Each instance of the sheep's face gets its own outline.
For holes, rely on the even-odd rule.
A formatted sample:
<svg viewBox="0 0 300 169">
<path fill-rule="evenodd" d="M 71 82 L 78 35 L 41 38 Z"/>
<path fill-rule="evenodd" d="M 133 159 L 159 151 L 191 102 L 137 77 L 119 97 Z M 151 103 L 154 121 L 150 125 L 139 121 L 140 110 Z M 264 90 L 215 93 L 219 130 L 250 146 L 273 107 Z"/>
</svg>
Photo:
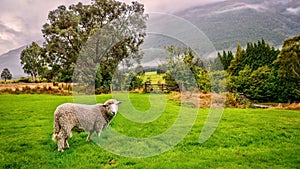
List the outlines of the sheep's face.
<svg viewBox="0 0 300 169">
<path fill-rule="evenodd" d="M 104 105 L 106 108 L 109 114 L 112 114 L 110 115 L 115 116 L 118 111 L 118 105 L 122 103 L 123 102 L 118 101 L 114 99 L 109 99 L 111 100 L 107 100 L 104 104 Z"/>
</svg>

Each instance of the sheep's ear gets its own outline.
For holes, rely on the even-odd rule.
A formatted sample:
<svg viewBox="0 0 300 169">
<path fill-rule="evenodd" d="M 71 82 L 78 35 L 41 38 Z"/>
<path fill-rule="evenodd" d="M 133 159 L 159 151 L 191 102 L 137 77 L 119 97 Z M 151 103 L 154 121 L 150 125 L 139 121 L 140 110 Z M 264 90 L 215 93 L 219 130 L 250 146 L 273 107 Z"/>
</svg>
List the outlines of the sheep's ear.
<svg viewBox="0 0 300 169">
<path fill-rule="evenodd" d="M 122 104 L 122 101 L 118 101 L 117 104 L 117 105 Z"/>
</svg>

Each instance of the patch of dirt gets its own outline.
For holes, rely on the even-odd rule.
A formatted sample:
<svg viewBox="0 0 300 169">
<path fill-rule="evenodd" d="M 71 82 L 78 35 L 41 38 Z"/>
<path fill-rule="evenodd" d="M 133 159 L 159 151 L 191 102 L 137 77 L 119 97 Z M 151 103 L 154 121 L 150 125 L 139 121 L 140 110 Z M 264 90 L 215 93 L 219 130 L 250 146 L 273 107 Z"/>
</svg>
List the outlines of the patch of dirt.
<svg viewBox="0 0 300 169">
<path fill-rule="evenodd" d="M 185 104 L 187 104 L 185 103 L 191 104 L 195 107 L 200 108 L 208 108 L 212 107 L 217 108 L 227 107 L 238 108 L 246 108 L 248 107 L 242 104 L 244 103 L 235 103 L 233 106 L 232 103 L 233 102 L 229 96 L 224 94 L 206 93 L 185 92 L 181 93 L 177 92 L 173 92 L 170 96 L 171 99 L 181 102 Z M 276 103 L 275 103 L 271 106 L 267 106 L 262 108 L 272 108 L 290 110 L 300 110 L 300 103 L 285 104 L 281 103 L 279 103 L 276 107 Z M 255 108 L 259 108 L 261 107 L 257 107 Z"/>
<path fill-rule="evenodd" d="M 288 104 L 279 103 L 276 107 L 273 107 L 279 109 L 294 110 L 300 110 L 300 103 L 296 103 Z"/>
<path fill-rule="evenodd" d="M 175 92 L 171 94 L 170 98 L 174 100 L 180 101 L 184 103 L 191 103 L 194 107 L 201 108 L 208 108 L 212 107 L 219 108 L 224 107 L 225 101 L 225 95 L 221 94 L 204 93 L 190 92 L 185 92 L 181 93 Z"/>
</svg>

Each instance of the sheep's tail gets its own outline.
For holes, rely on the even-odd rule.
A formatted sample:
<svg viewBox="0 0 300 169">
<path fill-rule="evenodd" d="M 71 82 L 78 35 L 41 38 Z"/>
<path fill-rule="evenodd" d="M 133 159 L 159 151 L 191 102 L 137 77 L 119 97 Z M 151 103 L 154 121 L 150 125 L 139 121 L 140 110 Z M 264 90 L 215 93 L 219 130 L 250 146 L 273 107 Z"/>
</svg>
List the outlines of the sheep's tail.
<svg viewBox="0 0 300 169">
<path fill-rule="evenodd" d="M 52 140 L 55 142 L 59 141 L 58 140 L 58 134 L 60 130 L 60 128 L 61 128 L 59 124 L 59 120 L 58 113 L 55 113 L 58 111 L 56 110 L 54 114 L 54 132 L 52 136 Z"/>
</svg>

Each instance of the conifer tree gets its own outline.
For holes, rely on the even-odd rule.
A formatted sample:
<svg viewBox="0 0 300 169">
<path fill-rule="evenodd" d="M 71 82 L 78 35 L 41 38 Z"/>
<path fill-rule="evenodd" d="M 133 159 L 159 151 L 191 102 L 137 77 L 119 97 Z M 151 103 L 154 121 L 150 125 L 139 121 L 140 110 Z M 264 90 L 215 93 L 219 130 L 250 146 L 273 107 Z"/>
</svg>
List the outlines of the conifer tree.
<svg viewBox="0 0 300 169">
<path fill-rule="evenodd" d="M 236 53 L 234 58 L 231 62 L 229 67 L 228 68 L 228 73 L 231 75 L 238 75 L 239 71 L 243 69 L 242 62 L 243 56 L 245 51 L 243 49 L 240 44 L 238 44 Z"/>
</svg>

